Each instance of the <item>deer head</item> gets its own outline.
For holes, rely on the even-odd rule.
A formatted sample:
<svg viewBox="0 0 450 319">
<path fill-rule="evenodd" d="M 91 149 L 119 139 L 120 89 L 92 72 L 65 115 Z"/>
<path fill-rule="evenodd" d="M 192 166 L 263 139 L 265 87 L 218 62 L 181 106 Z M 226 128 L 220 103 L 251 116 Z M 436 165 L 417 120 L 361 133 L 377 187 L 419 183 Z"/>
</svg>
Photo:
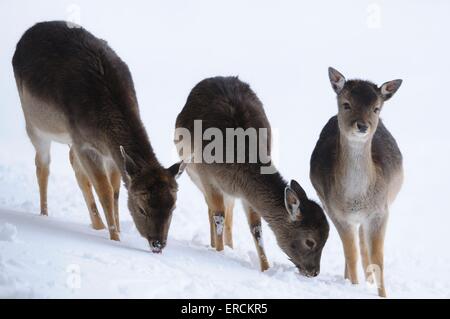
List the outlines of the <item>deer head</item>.
<svg viewBox="0 0 450 319">
<path fill-rule="evenodd" d="M 185 162 L 180 162 L 173 165 L 167 169 L 139 169 L 135 162 L 125 151 L 123 147 L 120 147 L 124 162 L 124 167 L 126 178 L 126 183 L 128 190 L 128 207 L 139 233 L 148 240 L 151 250 L 156 253 L 160 253 L 165 246 L 172 217 L 172 213 L 175 207 L 177 190 L 177 184 L 176 180 L 182 173 L 186 165 Z"/>
<path fill-rule="evenodd" d="M 345 77 L 338 71 L 330 67 L 329 70 L 329 77 L 333 90 L 337 93 L 338 107 L 338 120 L 340 132 L 347 138 L 354 141 L 366 141 L 372 137 L 377 128 L 379 120 L 379 116 L 385 101 L 389 100 L 396 92 L 402 84 L 402 80 L 399 79 L 387 82 L 379 87 L 369 81 L 357 80 L 352 80 L 346 81 Z"/>
<path fill-rule="evenodd" d="M 317 203 L 308 199 L 305 192 L 299 184 L 293 179 L 290 184 L 285 190 L 285 199 L 286 219 L 281 227 L 276 232 L 278 244 L 303 275 L 310 277 L 314 277 L 318 275 L 320 271 L 320 263 L 322 251 L 328 237 L 329 229 L 329 225 L 322 209 Z"/>
</svg>

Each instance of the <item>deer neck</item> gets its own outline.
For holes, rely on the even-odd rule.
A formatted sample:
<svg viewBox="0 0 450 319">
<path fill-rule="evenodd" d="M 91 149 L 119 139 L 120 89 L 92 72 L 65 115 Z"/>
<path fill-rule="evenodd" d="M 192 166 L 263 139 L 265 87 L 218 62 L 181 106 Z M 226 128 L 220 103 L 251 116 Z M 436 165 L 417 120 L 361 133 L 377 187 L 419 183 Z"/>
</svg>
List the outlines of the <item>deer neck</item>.
<svg viewBox="0 0 450 319">
<path fill-rule="evenodd" d="M 120 145 L 124 148 L 127 154 L 135 163 L 139 171 L 150 170 L 158 170 L 162 168 L 154 153 L 145 129 L 137 112 L 136 112 L 131 107 L 127 112 L 123 112 L 114 119 L 114 121 L 109 128 L 109 133 L 106 134 L 111 153 L 114 161 L 121 172 L 123 179 L 126 181 L 124 167 L 124 161 L 120 149 Z"/>
<path fill-rule="evenodd" d="M 244 196 L 246 200 L 251 206 L 269 225 L 273 229 L 276 224 L 283 220 L 286 220 L 287 212 L 284 203 L 284 191 L 287 184 L 278 171 L 272 174 L 259 174 L 256 179 L 254 176 L 248 176 L 249 183 L 244 191 Z"/>
<path fill-rule="evenodd" d="M 372 140 L 371 138 L 366 141 L 353 141 L 348 139 L 341 134 L 339 142 L 338 161 L 337 170 L 336 174 L 342 190 L 347 197 L 356 197 L 366 194 L 372 186 L 376 176 L 375 167 L 372 158 Z"/>
</svg>

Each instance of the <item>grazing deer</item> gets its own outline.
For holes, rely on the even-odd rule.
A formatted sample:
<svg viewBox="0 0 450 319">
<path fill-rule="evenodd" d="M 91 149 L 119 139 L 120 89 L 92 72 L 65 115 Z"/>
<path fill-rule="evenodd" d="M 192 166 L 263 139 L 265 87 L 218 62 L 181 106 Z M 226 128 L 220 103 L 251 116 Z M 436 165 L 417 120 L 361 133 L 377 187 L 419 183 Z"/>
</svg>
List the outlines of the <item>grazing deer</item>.
<svg viewBox="0 0 450 319">
<path fill-rule="evenodd" d="M 50 146 L 52 141 L 71 145 L 70 159 L 90 213 L 93 228 L 98 229 L 104 228 L 91 191 L 93 186 L 103 207 L 111 239 L 119 240 L 118 200 L 121 177 L 128 191 L 128 206 L 140 234 L 148 240 L 153 251 L 160 253 L 166 242 L 167 235 L 176 199 L 177 185 L 175 179 L 185 166 L 178 163 L 167 169 L 163 168 L 155 156 L 140 118 L 137 100 L 131 75 L 127 66 L 103 40 L 97 38 L 84 29 L 61 21 L 39 23 L 27 30 L 18 43 L 13 59 L 13 67 L 26 124 L 26 131 L 36 151 L 35 163 L 40 195 L 41 215 L 47 215 L 47 188 L 50 158 Z"/>
<path fill-rule="evenodd" d="M 402 84 L 401 80 L 388 81 L 379 87 L 369 81 L 355 80 L 346 81 L 343 75 L 334 69 L 329 67 L 329 77 L 333 88 L 337 95 L 338 107 L 338 115 L 331 118 L 323 129 L 312 155 L 310 177 L 328 215 L 335 225 L 343 243 L 345 258 L 345 277 L 354 284 L 358 283 L 356 264 L 358 259 L 357 245 L 359 231 L 359 243 L 364 271 L 367 281 L 376 280 L 379 296 L 386 296 L 383 273 L 383 249 L 389 206 L 397 196 L 403 180 L 402 156 L 395 140 L 378 117 L 385 101 L 391 98 Z"/>
<path fill-rule="evenodd" d="M 224 249 L 224 242 L 232 248 L 232 223 L 234 198 L 242 199 L 243 204 L 259 258 L 261 271 L 266 271 L 269 267 L 262 239 L 261 216 L 273 231 L 281 248 L 285 252 L 301 273 L 307 276 L 318 276 L 320 269 L 321 253 L 328 236 L 329 226 L 324 213 L 318 204 L 308 198 L 298 183 L 294 180 L 288 185 L 277 170 L 271 174 L 261 174 L 261 168 L 265 162 L 259 155 L 255 163 L 248 161 L 252 142 L 246 143 L 239 149 L 236 143 L 224 145 L 223 154 L 230 148 L 235 152 L 232 162 L 219 161 L 208 163 L 196 157 L 200 147 L 200 155 L 206 148 L 204 141 L 199 145 L 192 146 L 192 139 L 178 139 L 180 129 L 184 129 L 195 135 L 195 120 L 201 120 L 204 134 L 210 129 L 217 129 L 225 136 L 227 129 L 265 129 L 269 133 L 264 137 L 259 135 L 253 142 L 260 146 L 261 139 L 266 139 L 267 152 L 270 157 L 270 125 L 267 119 L 261 102 L 249 86 L 235 77 L 216 77 L 203 80 L 193 88 L 182 111 L 177 117 L 175 142 L 181 158 L 185 159 L 192 158 L 186 169 L 188 174 L 204 195 L 208 208 L 208 213 L 211 231 L 211 244 L 218 252 Z M 234 161 L 240 151 L 245 153 L 245 162 Z M 191 153 L 185 152 L 192 149 Z"/>
</svg>

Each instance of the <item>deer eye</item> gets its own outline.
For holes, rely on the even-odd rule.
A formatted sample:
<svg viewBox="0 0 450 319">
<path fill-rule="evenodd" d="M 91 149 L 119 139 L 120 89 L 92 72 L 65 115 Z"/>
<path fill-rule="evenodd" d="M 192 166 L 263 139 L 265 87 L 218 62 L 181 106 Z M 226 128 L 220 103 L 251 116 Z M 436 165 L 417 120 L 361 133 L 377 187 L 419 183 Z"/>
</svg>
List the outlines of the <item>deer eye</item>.
<svg viewBox="0 0 450 319">
<path fill-rule="evenodd" d="M 147 214 L 146 214 L 144 209 L 139 205 L 138 205 L 137 209 L 139 213 L 143 216 L 147 216 Z"/>
<path fill-rule="evenodd" d="M 316 245 L 315 241 L 310 239 L 306 239 L 304 243 L 307 248 L 312 250 Z"/>
<path fill-rule="evenodd" d="M 343 103 L 342 106 L 343 106 L 345 110 L 351 110 L 351 107 L 349 103 L 347 102 Z"/>
<path fill-rule="evenodd" d="M 374 110 L 374 113 L 379 113 L 380 109 L 381 108 L 376 107 Z"/>
</svg>

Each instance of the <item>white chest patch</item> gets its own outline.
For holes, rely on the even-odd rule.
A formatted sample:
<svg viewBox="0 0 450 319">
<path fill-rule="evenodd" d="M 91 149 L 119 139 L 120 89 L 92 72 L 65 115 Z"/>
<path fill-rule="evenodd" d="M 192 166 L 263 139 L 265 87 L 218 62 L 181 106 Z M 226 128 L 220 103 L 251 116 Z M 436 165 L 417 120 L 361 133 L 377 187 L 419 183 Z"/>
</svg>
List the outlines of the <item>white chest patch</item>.
<svg viewBox="0 0 450 319">
<path fill-rule="evenodd" d="M 342 184 L 345 194 L 347 198 L 351 198 L 358 197 L 365 194 L 369 187 L 370 182 L 368 177 L 366 173 L 360 169 L 356 167 L 355 169 L 349 171 L 343 179 Z"/>
</svg>

